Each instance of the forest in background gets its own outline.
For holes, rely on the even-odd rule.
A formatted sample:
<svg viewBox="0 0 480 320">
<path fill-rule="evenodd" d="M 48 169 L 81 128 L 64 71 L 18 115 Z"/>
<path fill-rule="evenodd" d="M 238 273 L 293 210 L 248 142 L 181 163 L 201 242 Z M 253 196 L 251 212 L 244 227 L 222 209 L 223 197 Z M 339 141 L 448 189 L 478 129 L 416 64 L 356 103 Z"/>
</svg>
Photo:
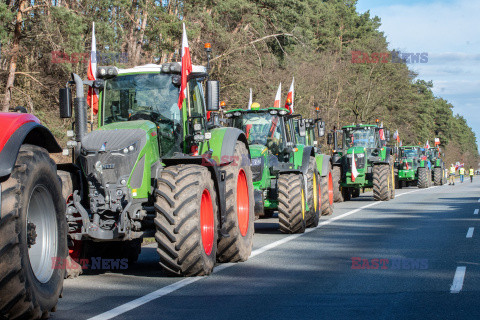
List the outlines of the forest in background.
<svg viewBox="0 0 480 320">
<path fill-rule="evenodd" d="M 379 118 L 392 133 L 398 129 L 403 145 L 432 143 L 435 137 L 439 137 L 448 163 L 459 161 L 476 168 L 479 158 L 476 137 L 463 116 L 454 114 L 448 101 L 433 95 L 431 82 L 418 79 L 407 63 L 393 63 L 391 55 L 386 63 L 352 63 L 352 51 L 370 54 L 388 52 L 388 40 L 379 29 L 381 23 L 378 17 L 356 12 L 356 0 L 161 0 L 49 0 L 5 0 L 0 3 L 0 105 L 4 111 L 19 105 L 25 107 L 51 129 L 59 141 L 66 142 L 66 131 L 72 123 L 58 118 L 58 91 L 69 79 L 72 71 L 86 78 L 89 53 L 91 49 L 92 22 L 95 22 L 97 46 L 102 62 L 120 67 L 130 67 L 143 64 L 178 61 L 181 42 L 182 21 L 186 24 L 193 64 L 206 64 L 206 57 L 203 48 L 204 42 L 211 42 L 213 51 L 211 78 L 221 80 L 221 95 L 228 108 L 247 107 L 249 88 L 253 89 L 254 100 L 264 106 L 272 106 L 278 83 L 282 82 L 284 100 L 293 76 L 295 77 L 295 112 L 307 117 L 314 117 L 314 104 L 320 106 L 321 114 L 330 129 L 355 122 L 369 123 Z"/>
</svg>

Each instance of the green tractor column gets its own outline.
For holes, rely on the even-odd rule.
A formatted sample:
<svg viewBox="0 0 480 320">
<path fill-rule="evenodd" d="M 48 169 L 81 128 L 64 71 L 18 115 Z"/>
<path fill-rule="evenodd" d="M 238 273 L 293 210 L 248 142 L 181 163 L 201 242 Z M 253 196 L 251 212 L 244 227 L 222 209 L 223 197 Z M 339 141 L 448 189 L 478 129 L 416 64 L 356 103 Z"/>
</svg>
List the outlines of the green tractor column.
<svg viewBox="0 0 480 320">
<path fill-rule="evenodd" d="M 70 244 L 77 255 L 93 256 L 102 254 L 129 259 L 133 263 L 139 255 L 142 237 L 155 237 L 162 268 L 172 275 L 193 276 L 210 274 L 216 262 L 246 261 L 251 252 L 254 229 L 254 201 L 248 142 L 244 133 L 235 128 L 221 128 L 206 119 L 206 112 L 219 110 L 219 82 L 207 80 L 207 68 L 195 65 L 188 79 L 187 96 L 181 109 L 177 105 L 179 93 L 181 65 L 177 63 L 166 63 L 161 65 L 146 65 L 123 70 L 112 67 L 98 68 L 99 79 L 95 81 L 83 81 L 75 74 L 65 89 L 60 89 L 61 117 L 72 117 L 71 84 L 76 86 L 74 141 L 68 142 L 73 149 L 73 163 L 62 167 L 69 177 L 64 183 L 72 187 L 67 208 Z M 87 134 L 86 100 L 83 96 L 83 84 L 96 87 L 100 92 L 99 100 L 98 129 Z M 204 97 L 204 85 L 207 91 Z"/>
<path fill-rule="evenodd" d="M 429 159 L 428 157 L 427 150 L 424 148 L 419 148 L 419 153 L 420 157 L 419 162 L 419 166 L 417 170 L 418 172 L 418 187 L 421 188 L 427 188 L 431 186 L 432 186 L 432 164 Z"/>
<path fill-rule="evenodd" d="M 228 111 L 226 115 L 231 125 L 244 131 L 249 141 L 252 159 L 253 183 L 255 190 L 255 215 L 260 218 L 272 216 L 274 210 L 278 210 L 280 231 L 287 233 L 300 233 L 304 232 L 307 222 L 308 215 L 311 209 L 315 212 L 314 216 L 319 216 L 320 210 L 318 203 L 309 207 L 307 199 L 312 196 L 314 191 L 307 188 L 312 182 L 307 177 L 311 171 L 317 174 L 316 169 L 315 156 L 312 146 L 295 146 L 292 123 L 287 110 L 283 108 L 256 108 L 249 110 L 237 109 Z"/>
<path fill-rule="evenodd" d="M 432 147 L 427 150 L 427 155 L 432 165 L 432 172 L 433 182 L 435 186 L 440 186 L 446 183 L 447 178 L 446 180 L 444 169 L 445 169 L 444 163 L 441 157 L 441 151 L 439 147 Z"/>
<path fill-rule="evenodd" d="M 356 125 L 346 126 L 342 128 L 342 144 L 343 148 L 339 149 L 335 140 L 330 134 L 329 142 L 334 142 L 334 152 L 332 157 L 334 185 L 337 178 L 341 191 L 339 201 L 349 200 L 350 198 L 359 196 L 361 188 L 373 188 L 373 194 L 374 200 L 387 201 L 394 198 L 395 193 L 394 182 L 394 158 L 392 149 L 386 146 L 386 142 L 390 139 L 388 131 L 375 125 L 366 125 L 360 124 Z M 355 166 L 358 174 L 355 178 L 353 167 L 355 160 Z M 386 140 L 381 139 L 383 134 L 386 138 Z M 381 130 L 385 130 L 384 134 Z"/>
<path fill-rule="evenodd" d="M 315 155 L 316 168 L 320 180 L 318 187 L 319 197 L 322 215 L 331 215 L 333 212 L 333 202 L 334 198 L 333 183 L 332 169 L 330 161 L 330 156 L 323 154 L 318 146 L 317 136 L 314 128 L 317 127 L 318 135 L 320 137 L 324 136 L 325 132 L 325 124 L 320 118 L 314 119 L 302 119 L 300 115 L 296 115 L 293 119 L 294 123 L 295 135 L 297 145 L 314 147 L 313 148 Z M 313 206 L 316 203 L 314 198 L 310 197 L 310 202 Z M 305 131 L 305 135 L 302 135 L 303 131 Z M 312 178 L 316 181 L 316 176 Z M 317 226 L 318 222 L 313 225 Z"/>
<path fill-rule="evenodd" d="M 418 169 L 420 162 L 420 155 L 418 146 L 403 146 L 399 148 L 398 171 L 398 177 L 400 184 L 400 188 L 405 186 L 414 185 L 412 184 L 418 185 Z"/>
</svg>

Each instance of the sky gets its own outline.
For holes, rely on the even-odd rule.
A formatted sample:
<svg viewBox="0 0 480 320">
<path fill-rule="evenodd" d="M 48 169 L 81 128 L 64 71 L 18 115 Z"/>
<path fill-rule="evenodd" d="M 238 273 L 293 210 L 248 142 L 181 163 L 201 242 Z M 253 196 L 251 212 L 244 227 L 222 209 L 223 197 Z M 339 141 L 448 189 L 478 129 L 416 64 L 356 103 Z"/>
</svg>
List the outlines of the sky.
<svg viewBox="0 0 480 320">
<path fill-rule="evenodd" d="M 453 112 L 466 118 L 469 126 L 474 130 L 479 144 L 480 140 L 480 0 L 416 0 L 358 0 L 357 7 L 357 12 L 364 12 L 370 10 L 371 16 L 377 16 L 382 20 L 380 30 L 384 32 L 389 43 L 389 50 L 395 49 L 405 53 L 428 53 L 428 63 L 410 63 L 408 67 L 418 73 L 418 79 L 433 80 L 433 91 L 436 96 L 446 99 L 454 106 Z"/>
</svg>

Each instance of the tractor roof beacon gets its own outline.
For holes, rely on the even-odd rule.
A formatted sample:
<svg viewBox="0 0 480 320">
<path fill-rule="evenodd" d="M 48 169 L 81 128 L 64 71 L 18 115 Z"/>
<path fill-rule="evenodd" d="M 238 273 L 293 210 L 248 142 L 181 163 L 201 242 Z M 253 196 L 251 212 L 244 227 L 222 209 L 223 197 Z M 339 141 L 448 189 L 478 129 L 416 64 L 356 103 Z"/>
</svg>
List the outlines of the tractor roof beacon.
<svg viewBox="0 0 480 320">
<path fill-rule="evenodd" d="M 73 254 L 80 255 L 99 248 L 134 262 L 138 256 L 142 237 L 156 236 L 161 267 L 170 274 L 189 276 L 210 274 L 216 261 L 225 262 L 245 261 L 251 253 L 253 233 L 253 189 L 251 178 L 249 147 L 245 135 L 239 129 L 219 127 L 216 123 L 207 120 L 207 111 L 219 111 L 219 82 L 207 80 L 208 75 L 206 67 L 195 66 L 188 78 L 187 95 L 180 109 L 177 103 L 181 78 L 181 63 L 165 63 L 161 65 L 152 64 L 126 69 L 111 67 L 98 67 L 99 80 L 84 81 L 74 73 L 67 87 L 60 90 L 61 117 L 72 116 L 71 85 L 76 86 L 75 111 L 75 140 L 69 143 L 74 148 L 72 163 L 67 168 L 71 175 L 71 199 L 67 205 L 70 245 L 78 250 Z M 83 95 L 83 87 L 85 83 L 99 90 L 98 129 L 87 133 L 86 99 Z"/>
</svg>

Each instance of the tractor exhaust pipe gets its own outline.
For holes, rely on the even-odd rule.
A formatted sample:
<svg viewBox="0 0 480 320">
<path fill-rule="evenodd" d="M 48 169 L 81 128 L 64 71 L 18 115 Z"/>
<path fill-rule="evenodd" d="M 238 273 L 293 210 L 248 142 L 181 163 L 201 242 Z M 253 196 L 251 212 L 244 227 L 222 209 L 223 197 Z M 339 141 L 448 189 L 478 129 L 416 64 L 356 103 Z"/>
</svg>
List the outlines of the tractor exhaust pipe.
<svg viewBox="0 0 480 320">
<path fill-rule="evenodd" d="M 75 83 L 76 91 L 76 97 L 74 98 L 75 118 L 75 133 L 77 142 L 82 142 L 84 137 L 87 132 L 87 101 L 84 95 L 83 80 L 76 74 L 72 73 L 72 77 Z"/>
</svg>

